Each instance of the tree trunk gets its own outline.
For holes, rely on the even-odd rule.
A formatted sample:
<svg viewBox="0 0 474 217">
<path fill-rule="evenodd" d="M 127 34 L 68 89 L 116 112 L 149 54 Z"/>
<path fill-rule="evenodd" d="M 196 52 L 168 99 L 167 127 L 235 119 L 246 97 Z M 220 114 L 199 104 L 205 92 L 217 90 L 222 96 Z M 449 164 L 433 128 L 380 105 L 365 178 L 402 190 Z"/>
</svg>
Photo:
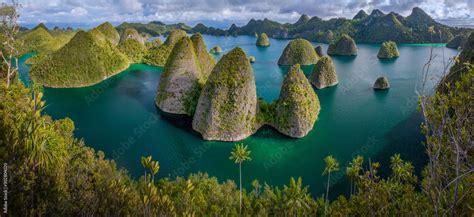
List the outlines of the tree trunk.
<svg viewBox="0 0 474 217">
<path fill-rule="evenodd" d="M 241 217 L 242 215 L 242 174 L 241 163 L 239 163 L 239 168 L 240 184 L 240 208 L 239 213 Z"/>
<path fill-rule="evenodd" d="M 327 188 L 326 195 L 325 207 L 324 216 L 326 216 L 327 209 L 328 197 L 329 189 L 330 175 L 330 171 L 328 174 Z"/>
</svg>

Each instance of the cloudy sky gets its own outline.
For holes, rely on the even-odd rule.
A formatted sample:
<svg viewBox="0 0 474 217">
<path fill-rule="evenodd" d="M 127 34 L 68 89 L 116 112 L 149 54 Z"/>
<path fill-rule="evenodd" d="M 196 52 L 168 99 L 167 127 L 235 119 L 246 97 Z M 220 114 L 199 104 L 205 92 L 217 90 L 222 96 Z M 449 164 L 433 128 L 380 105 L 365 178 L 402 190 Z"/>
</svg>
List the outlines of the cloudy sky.
<svg viewBox="0 0 474 217">
<path fill-rule="evenodd" d="M 423 9 L 434 18 L 440 20 L 454 20 L 460 22 L 470 22 L 474 20 L 474 0 L 329 0 L 202 0 L 15 0 L 22 4 L 21 13 L 21 23 L 25 25 L 43 22 L 49 24 L 80 24 L 84 26 L 95 25 L 104 21 L 110 21 L 116 24 L 124 21 L 135 22 L 147 22 L 157 20 L 167 23 L 183 22 L 192 25 L 201 22 L 220 27 L 227 27 L 231 22 L 240 25 L 244 24 L 251 18 L 262 19 L 267 18 L 281 22 L 295 22 L 303 14 L 325 18 L 340 17 L 353 17 L 361 9 L 365 9 L 369 14 L 372 9 L 377 8 L 385 12 L 395 11 L 403 15 L 409 15 L 412 8 L 416 6 Z M 0 0 L 1 3 L 11 0 Z"/>
</svg>

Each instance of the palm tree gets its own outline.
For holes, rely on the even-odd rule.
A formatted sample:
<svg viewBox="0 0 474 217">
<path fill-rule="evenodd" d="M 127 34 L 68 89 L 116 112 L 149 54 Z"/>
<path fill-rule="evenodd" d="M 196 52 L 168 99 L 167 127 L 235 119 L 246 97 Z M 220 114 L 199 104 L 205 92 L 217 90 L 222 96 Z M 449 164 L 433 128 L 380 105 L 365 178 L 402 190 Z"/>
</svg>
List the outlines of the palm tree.
<svg viewBox="0 0 474 217">
<path fill-rule="evenodd" d="M 307 210 L 311 210 L 307 202 L 309 200 L 310 196 L 308 193 L 308 187 L 303 187 L 302 184 L 302 180 L 300 176 L 296 181 L 293 177 L 290 180 L 290 185 L 288 186 L 284 185 L 283 192 L 284 193 L 283 200 L 289 211 L 289 215 L 292 216 L 298 216 L 300 213 L 297 212 L 302 211 L 305 215 Z"/>
<path fill-rule="evenodd" d="M 151 156 L 145 157 L 142 156 L 141 159 L 141 163 L 145 170 L 144 175 L 145 173 L 145 185 L 147 181 L 147 169 L 151 168 L 150 167 L 150 163 L 151 165 L 152 158 Z"/>
<path fill-rule="evenodd" d="M 250 155 L 251 151 L 247 150 L 248 146 L 244 146 L 243 144 L 235 144 L 235 147 L 232 149 L 231 154 L 229 158 L 231 160 L 235 162 L 233 163 L 239 164 L 240 187 L 240 210 L 239 212 L 241 216 L 242 208 L 242 171 L 241 166 L 242 162 L 249 160 L 251 160 Z"/>
<path fill-rule="evenodd" d="M 355 182 L 357 178 L 359 175 L 361 168 L 362 170 L 363 157 L 359 155 L 357 156 L 351 161 L 353 162 L 350 162 L 348 167 L 346 168 L 346 172 L 347 176 L 349 176 L 351 180 L 350 189 L 350 194 L 352 195 L 353 192 L 355 192 L 356 184 Z"/>
<path fill-rule="evenodd" d="M 154 178 L 158 171 L 159 171 L 160 167 L 158 161 L 151 161 L 150 165 L 150 169 L 152 174 L 152 183 L 154 183 Z"/>
<path fill-rule="evenodd" d="M 330 178 L 331 172 L 340 170 L 339 169 L 339 163 L 331 154 L 324 159 L 325 163 L 325 169 L 323 173 L 323 175 L 328 175 L 327 188 L 326 196 L 325 209 L 325 216 L 326 214 L 327 206 L 329 190 Z"/>
</svg>

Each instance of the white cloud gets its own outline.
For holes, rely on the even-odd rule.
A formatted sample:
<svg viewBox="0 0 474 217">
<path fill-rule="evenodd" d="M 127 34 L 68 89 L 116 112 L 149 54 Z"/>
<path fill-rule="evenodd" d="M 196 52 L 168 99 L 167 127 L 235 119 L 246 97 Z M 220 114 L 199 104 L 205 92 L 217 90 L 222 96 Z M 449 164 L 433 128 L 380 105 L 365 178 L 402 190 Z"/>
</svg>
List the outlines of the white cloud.
<svg viewBox="0 0 474 217">
<path fill-rule="evenodd" d="M 37 23 L 41 20 L 52 22 L 90 23 L 95 24 L 106 21 L 119 22 L 125 21 L 134 22 L 148 22 L 154 20 L 158 20 L 171 23 L 180 22 L 213 21 L 243 24 L 252 18 L 259 19 L 267 18 L 281 22 L 295 22 L 302 13 L 323 18 L 342 17 L 352 17 L 361 9 L 365 9 L 369 14 L 372 9 L 379 8 L 386 12 L 393 11 L 407 16 L 413 7 L 418 6 L 436 19 L 474 18 L 474 0 L 334 0 L 330 1 L 322 0 L 212 0 L 80 0 L 18 0 L 22 5 L 20 21 L 24 23 Z M 10 0 L 0 0 L 0 2 L 5 2 Z"/>
<path fill-rule="evenodd" d="M 73 8 L 70 12 L 73 16 L 84 16 L 88 14 L 88 11 L 85 9 L 81 7 L 75 7 L 77 8 Z"/>
</svg>

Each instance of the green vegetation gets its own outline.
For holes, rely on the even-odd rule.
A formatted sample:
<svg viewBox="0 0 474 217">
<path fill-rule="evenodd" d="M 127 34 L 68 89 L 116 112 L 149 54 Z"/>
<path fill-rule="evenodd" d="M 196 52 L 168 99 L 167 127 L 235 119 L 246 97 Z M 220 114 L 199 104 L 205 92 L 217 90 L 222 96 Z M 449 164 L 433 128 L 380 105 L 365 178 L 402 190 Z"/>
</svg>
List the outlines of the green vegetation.
<svg viewBox="0 0 474 217">
<path fill-rule="evenodd" d="M 71 40 L 71 39 L 76 33 L 72 31 L 55 31 L 53 36 L 47 29 L 38 27 L 26 33 L 20 37 L 18 41 L 19 41 L 20 45 L 19 47 L 20 53 L 36 52 L 43 53 L 50 53 L 54 52 L 58 50 Z"/>
<path fill-rule="evenodd" d="M 198 59 L 198 62 L 202 72 L 204 76 L 204 79 L 207 80 L 207 78 L 210 74 L 215 65 L 215 61 L 214 59 L 209 53 L 207 49 L 206 45 L 202 36 L 200 33 L 195 33 L 191 38 L 191 40 L 193 44 L 194 52 L 195 52 Z"/>
<path fill-rule="evenodd" d="M 275 108 L 275 118 L 274 122 L 270 124 L 280 132 L 291 137 L 300 138 L 306 136 L 313 127 L 320 110 L 320 105 L 319 100 L 310 83 L 300 68 L 298 63 L 290 68 L 283 82 L 279 98 L 276 103 Z"/>
<path fill-rule="evenodd" d="M 464 34 L 463 34 L 455 37 L 446 44 L 446 47 L 454 49 L 463 49 L 468 39 L 468 35 Z"/>
<path fill-rule="evenodd" d="M 153 37 L 164 35 L 174 30 L 179 30 L 190 31 L 191 27 L 188 26 L 182 23 L 168 25 L 158 21 L 152 21 L 154 22 L 146 23 L 147 24 L 141 23 L 129 23 L 125 22 L 116 27 L 119 32 L 123 32 L 125 29 L 130 28 L 136 29 L 139 33 L 143 35 L 147 35 Z"/>
<path fill-rule="evenodd" d="M 94 28 L 100 31 L 113 45 L 118 45 L 118 44 L 120 41 L 120 36 L 118 32 L 113 26 L 112 24 L 108 22 L 105 22 L 100 25 Z"/>
<path fill-rule="evenodd" d="M 137 41 L 142 44 L 145 44 L 145 38 L 140 35 L 135 29 L 131 28 L 127 28 L 121 33 L 120 38 L 120 42 L 124 42 L 124 41 L 129 39 L 133 39 Z"/>
<path fill-rule="evenodd" d="M 251 151 L 248 150 L 248 146 L 244 146 L 243 144 L 236 144 L 234 148 L 232 150 L 229 159 L 233 161 L 237 164 L 239 164 L 239 175 L 240 179 L 239 183 L 240 187 L 239 188 L 240 192 L 239 215 L 242 215 L 242 190 L 243 192 L 242 185 L 242 168 L 241 166 L 244 161 L 249 161 L 251 160 L 250 155 Z"/>
<path fill-rule="evenodd" d="M 251 63 L 255 63 L 256 61 L 256 60 L 255 56 L 250 56 L 249 59 L 250 64 Z"/>
<path fill-rule="evenodd" d="M 271 37 L 281 39 L 290 39 L 302 37 L 308 40 L 326 43 L 332 43 L 334 39 L 338 38 L 345 34 L 349 35 L 359 43 L 381 43 L 385 41 L 393 41 L 397 43 L 432 43 L 447 42 L 457 35 L 467 35 L 474 30 L 465 28 L 450 27 L 437 22 L 419 8 L 415 7 L 409 16 L 404 17 L 399 14 L 392 12 L 385 14 L 379 10 L 375 10 L 369 15 L 363 11 L 359 11 L 353 19 L 339 18 L 333 18 L 328 20 L 324 20 L 318 17 L 310 17 L 303 15 L 296 23 L 290 24 L 287 23 L 283 24 L 266 19 L 262 20 L 250 20 L 246 25 L 239 27 L 233 25 L 228 30 L 216 29 L 202 25 L 196 26 L 194 32 L 200 32 L 204 34 L 219 35 L 248 35 L 252 36 L 257 32 L 259 33 L 264 32 Z M 433 38 L 431 34 L 428 30 L 428 26 L 433 26 L 439 35 Z"/>
<path fill-rule="evenodd" d="M 380 59 L 386 59 L 395 58 L 400 56 L 396 43 L 392 41 L 383 42 L 377 55 L 377 57 Z"/>
<path fill-rule="evenodd" d="M 327 56 L 323 56 L 318 62 L 315 66 L 312 73 L 311 74 L 309 79 L 312 84 L 317 88 L 320 89 L 338 84 L 338 79 L 335 67 L 331 57 Z"/>
<path fill-rule="evenodd" d="M 328 156 L 324 159 L 325 163 L 325 170 L 323 171 L 323 175 L 328 175 L 327 188 L 325 198 L 324 214 L 326 215 L 327 213 L 328 200 L 330 180 L 331 173 L 339 170 L 339 164 L 337 160 L 332 156 L 330 156 L 332 155 Z"/>
<path fill-rule="evenodd" d="M 319 58 L 310 42 L 304 39 L 296 39 L 289 42 L 289 43 L 285 48 L 283 52 L 278 61 L 278 65 L 292 65 L 296 64 L 307 65 L 316 64 Z"/>
<path fill-rule="evenodd" d="M 184 37 L 175 45 L 165 65 L 164 71 L 161 75 L 156 97 L 156 104 L 161 110 L 169 113 L 193 115 L 194 108 L 197 102 L 201 87 L 204 85 L 206 77 L 201 70 L 197 55 L 196 55 L 192 41 L 188 37 Z"/>
<path fill-rule="evenodd" d="M 453 85 L 464 75 L 470 73 L 470 71 L 474 62 L 474 32 L 468 38 L 464 45 L 464 48 L 458 56 L 454 60 L 454 65 L 450 69 L 446 76 L 442 78 L 442 79 L 438 85 L 437 90 L 443 92 L 447 91 L 448 86 Z"/>
<path fill-rule="evenodd" d="M 353 56 L 357 55 L 357 47 L 355 41 L 349 36 L 344 34 L 335 43 L 331 43 L 328 48 L 327 53 L 328 55 L 343 56 Z"/>
<path fill-rule="evenodd" d="M 144 58 L 144 63 L 151 65 L 160 66 L 164 66 L 175 44 L 182 38 L 187 37 L 186 32 L 185 32 L 181 30 L 172 30 L 169 35 L 165 43 L 157 47 L 155 47 L 149 50 L 147 54 Z"/>
<path fill-rule="evenodd" d="M 8 164 L 9 214 L 15 216 L 53 216 L 57 215 L 74 216 L 186 216 L 192 214 L 196 216 L 239 216 L 239 191 L 233 181 L 220 182 L 215 178 L 200 173 L 174 179 L 165 178 L 157 180 L 155 176 L 159 170 L 159 163 L 148 157 L 142 159 L 145 176 L 136 181 L 131 179 L 126 172 L 117 168 L 115 162 L 104 158 L 104 153 L 88 148 L 82 140 L 73 137 L 74 125 L 70 119 L 55 120 L 41 113 L 45 104 L 40 90 L 27 89 L 17 81 L 7 89 L 3 82 L 0 92 L 0 159 Z M 474 69 L 467 73 L 444 93 L 436 93 L 428 98 L 432 103 L 426 109 L 430 121 L 423 128 L 427 138 L 427 155 L 438 158 L 426 167 L 422 181 L 415 176 L 412 164 L 401 159 L 399 155 L 394 155 L 389 166 L 391 173 L 385 177 L 379 176 L 380 164 L 357 156 L 347 167 L 347 178 L 351 180 L 351 196 L 340 196 L 334 200 L 325 202 L 325 197 L 315 197 L 308 192 L 308 186 L 303 186 L 301 178 L 291 179 L 288 185 L 278 186 L 262 185 L 256 180 L 252 182 L 252 189 L 242 190 L 242 216 L 321 216 L 325 214 L 329 216 L 419 216 L 441 215 L 470 216 L 474 192 L 471 184 L 474 179 L 472 172 L 472 138 L 468 132 L 472 132 L 472 119 L 462 117 L 473 112 L 467 102 L 472 102 Z M 329 177 L 329 172 L 335 171 L 333 166 L 327 166 L 329 184 L 336 180 Z M 450 118 L 448 122 L 439 122 L 440 118 Z"/>
<path fill-rule="evenodd" d="M 117 48 L 121 52 L 126 55 L 131 62 L 136 63 L 141 63 L 143 62 L 143 58 L 146 54 L 147 52 L 147 48 L 141 43 L 134 39 L 131 38 L 121 42 L 120 43 Z"/>
<path fill-rule="evenodd" d="M 193 129 L 202 134 L 203 138 L 207 140 L 236 141 L 244 139 L 254 133 L 258 127 L 256 121 L 257 103 L 255 82 L 252 69 L 244 51 L 240 48 L 235 48 L 222 57 L 216 65 L 210 75 L 201 93 L 193 119 Z"/>
<path fill-rule="evenodd" d="M 324 173 L 328 175 L 326 195 L 314 198 L 308 192 L 309 186 L 303 186 L 301 178 L 291 178 L 288 185 L 278 186 L 262 185 L 256 180 L 252 182 L 252 188 L 247 192 L 232 181 L 220 182 L 215 178 L 199 173 L 183 177 L 155 179 L 160 167 L 159 163 L 151 157 L 142 157 L 141 162 L 144 168 L 144 176 L 136 180 L 131 179 L 124 170 L 118 169 L 114 161 L 105 159 L 104 153 L 87 147 L 83 140 L 74 137 L 74 122 L 68 118 L 55 120 L 44 114 L 45 103 L 42 92 L 35 83 L 28 89 L 17 79 L 9 80 L 4 68 L 7 63 L 3 62 L 0 73 L 0 158 L 4 165 L 5 182 L 8 189 L 7 215 L 14 216 L 238 216 L 427 216 L 471 216 L 474 197 L 474 188 L 472 132 L 474 131 L 472 102 L 474 94 L 474 69 L 472 65 L 472 49 L 465 49 L 448 76 L 441 84 L 445 88 L 428 96 L 420 95 L 420 110 L 424 118 L 422 131 L 426 137 L 426 153 L 429 159 L 420 179 L 414 175 L 414 166 L 396 154 L 390 158 L 390 174 L 384 177 L 379 175 L 380 163 L 371 161 L 365 162 L 363 157 L 357 155 L 346 168 L 346 175 L 351 181 L 350 196 L 340 196 L 335 200 L 329 201 L 329 188 L 336 179 L 331 179 L 331 173 L 340 169 L 336 158 L 329 156 L 325 159 L 326 166 Z M 213 87 L 231 87 L 227 93 L 222 95 L 223 99 L 232 98 L 235 87 L 242 87 L 249 83 L 253 90 L 242 93 L 255 92 L 251 69 L 244 52 L 237 47 L 219 61 L 209 80 Z M 285 79 L 282 91 L 301 93 L 301 84 L 307 85 L 298 66 L 293 66 Z M 58 52 L 76 43 L 92 41 L 112 48 L 111 43 L 95 31 L 87 33 L 80 31 L 72 41 Z M 232 156 L 239 164 L 249 156 L 250 150 L 239 144 Z M 206 94 L 213 95 L 227 89 L 211 88 Z M 273 111 L 273 104 L 261 105 L 263 111 Z M 472 34 L 467 45 L 472 46 L 474 39 Z M 245 95 L 238 91 L 237 96 Z"/>
<path fill-rule="evenodd" d="M 263 33 L 261 33 L 258 38 L 256 44 L 258 46 L 263 47 L 270 46 L 269 38 L 268 38 L 267 34 Z"/>
<path fill-rule="evenodd" d="M 390 87 L 390 85 L 388 79 L 385 77 L 380 77 L 378 78 L 377 78 L 374 84 L 373 88 L 376 90 L 380 90 L 389 89 Z"/>
<path fill-rule="evenodd" d="M 145 42 L 146 47 L 149 49 L 157 48 L 158 47 L 163 44 L 163 43 L 160 38 L 157 38 L 153 39 L 153 41 L 149 42 L 147 42 L 149 41 Z"/>
<path fill-rule="evenodd" d="M 219 46 L 213 46 L 215 47 L 211 48 L 210 53 L 217 54 L 223 53 L 222 52 L 222 48 Z"/>
<path fill-rule="evenodd" d="M 77 87 L 88 86 L 99 82 L 127 68 L 129 64 L 129 59 L 113 46 L 109 40 L 106 40 L 104 35 L 98 31 L 93 31 L 89 32 L 79 31 L 70 42 L 59 50 L 49 55 L 39 63 L 32 66 L 30 73 L 32 79 L 38 84 L 50 87 Z"/>
</svg>

